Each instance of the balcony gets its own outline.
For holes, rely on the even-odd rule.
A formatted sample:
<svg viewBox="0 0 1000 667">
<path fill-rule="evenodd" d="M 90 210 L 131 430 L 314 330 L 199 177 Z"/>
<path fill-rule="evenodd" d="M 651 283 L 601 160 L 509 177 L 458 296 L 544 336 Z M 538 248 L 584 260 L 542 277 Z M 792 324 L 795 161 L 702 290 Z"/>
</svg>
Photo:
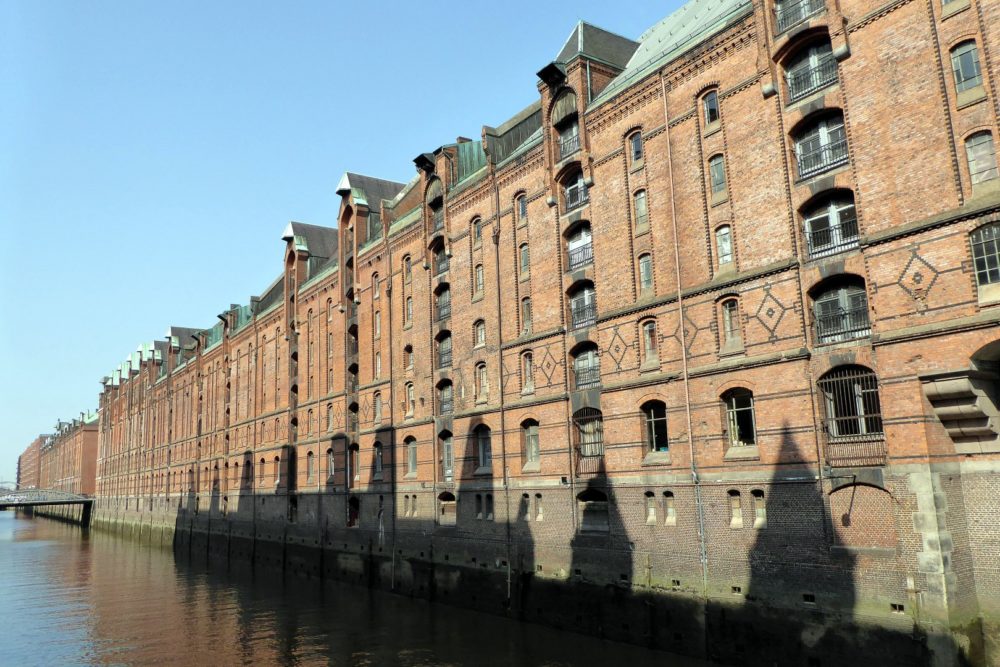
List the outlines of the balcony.
<svg viewBox="0 0 1000 667">
<path fill-rule="evenodd" d="M 441 252 L 440 256 L 436 257 L 434 263 L 435 275 L 441 275 L 449 270 L 449 261 L 448 256 Z"/>
<path fill-rule="evenodd" d="M 567 212 L 585 204 L 589 201 L 587 187 L 581 182 L 566 189 L 565 194 L 565 205 Z"/>
<path fill-rule="evenodd" d="M 832 55 L 828 55 L 812 67 L 798 69 L 787 74 L 787 83 L 790 103 L 798 100 L 837 81 L 837 64 Z"/>
<path fill-rule="evenodd" d="M 596 304 L 592 302 L 588 303 L 573 304 L 571 308 L 571 313 L 572 327 L 579 328 L 593 325 L 596 321 Z"/>
<path fill-rule="evenodd" d="M 867 305 L 863 307 L 855 307 L 847 309 L 840 308 L 835 312 L 824 314 L 816 318 L 816 335 L 819 342 L 824 343 L 831 343 L 863 337 L 870 335 L 870 326 Z"/>
<path fill-rule="evenodd" d="M 574 373 L 575 377 L 575 388 L 582 389 L 600 384 L 601 379 L 599 366 L 585 367 L 576 369 Z"/>
<path fill-rule="evenodd" d="M 579 134 L 573 134 L 573 135 L 562 137 L 560 139 L 560 159 L 563 159 L 575 153 L 580 150 L 580 139 Z"/>
<path fill-rule="evenodd" d="M 438 322 L 451 316 L 451 306 L 450 301 L 443 303 L 439 303 L 437 307 L 436 318 Z"/>
<path fill-rule="evenodd" d="M 826 7 L 822 0 L 787 0 L 784 2 L 776 3 L 775 10 L 777 32 L 779 34 L 804 21 L 808 18 L 820 12 Z"/>
<path fill-rule="evenodd" d="M 798 154 L 798 166 L 799 176 L 803 179 L 826 171 L 847 162 L 848 158 L 847 143 L 846 138 L 841 130 L 839 137 L 808 151 L 803 151 Z"/>
<path fill-rule="evenodd" d="M 859 233 L 857 220 L 852 213 L 852 217 L 842 218 L 839 224 L 806 232 L 806 238 L 810 257 L 819 257 L 838 253 L 859 246 Z"/>
<path fill-rule="evenodd" d="M 592 243 L 587 243 L 586 245 L 582 245 L 575 248 L 571 248 L 568 253 L 568 264 L 570 271 L 582 266 L 592 263 L 593 259 L 593 247 Z"/>
</svg>

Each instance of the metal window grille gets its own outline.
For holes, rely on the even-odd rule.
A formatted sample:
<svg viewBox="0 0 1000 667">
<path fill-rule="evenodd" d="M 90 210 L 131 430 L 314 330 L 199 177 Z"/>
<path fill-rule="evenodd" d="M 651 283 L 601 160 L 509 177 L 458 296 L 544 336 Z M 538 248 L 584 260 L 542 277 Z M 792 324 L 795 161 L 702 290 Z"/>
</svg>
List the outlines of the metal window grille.
<svg viewBox="0 0 1000 667">
<path fill-rule="evenodd" d="M 824 428 L 829 439 L 852 439 L 879 438 L 884 437 L 877 378 L 871 370 L 858 366 L 848 366 L 835 369 L 819 380 L 817 385 L 824 396 L 825 416 Z"/>
<path fill-rule="evenodd" d="M 453 412 L 453 400 L 452 387 L 448 385 L 440 389 L 440 410 L 441 414 L 449 414 Z"/>
<path fill-rule="evenodd" d="M 859 245 L 859 232 L 854 201 L 832 200 L 809 212 L 805 220 L 806 228 L 805 232 L 810 256 L 816 257 L 836 253 Z"/>
<path fill-rule="evenodd" d="M 821 121 L 797 139 L 796 144 L 796 152 L 800 179 L 811 176 L 833 168 L 847 161 L 848 156 L 846 135 L 842 118 Z"/>
<path fill-rule="evenodd" d="M 588 192 L 581 173 L 578 178 L 565 188 L 565 201 L 566 209 L 571 210 L 584 204 L 588 201 Z"/>
<path fill-rule="evenodd" d="M 826 43 L 821 46 L 810 48 L 802 61 L 790 67 L 786 74 L 786 80 L 788 88 L 789 101 L 793 102 L 829 85 L 837 80 L 837 64 L 832 55 L 831 45 Z"/>
<path fill-rule="evenodd" d="M 580 148 L 579 127 L 575 122 L 570 125 L 560 132 L 560 159 L 567 157 L 578 151 Z"/>
<path fill-rule="evenodd" d="M 776 3 L 775 8 L 777 29 L 779 33 L 783 32 L 813 15 L 823 10 L 825 6 L 823 0 L 787 0 L 783 2 Z"/>
<path fill-rule="evenodd" d="M 439 367 L 450 367 L 452 364 L 452 345 L 450 337 L 445 337 L 439 343 Z"/>
<path fill-rule="evenodd" d="M 439 275 L 449 270 L 449 259 L 445 251 L 442 249 L 435 254 L 435 272 Z"/>
<path fill-rule="evenodd" d="M 979 286 L 1000 283 L 1000 224 L 995 223 L 981 228 L 973 232 L 970 237 L 977 283 Z"/>
<path fill-rule="evenodd" d="M 437 319 L 440 320 L 447 318 L 451 315 L 451 310 L 450 291 L 446 290 L 438 294 L 437 307 Z"/>
<path fill-rule="evenodd" d="M 593 247 L 592 243 L 588 242 L 585 244 L 570 248 L 568 254 L 569 267 L 571 270 L 590 263 L 593 261 Z"/>
<path fill-rule="evenodd" d="M 595 385 L 600 383 L 600 371 L 599 360 L 594 350 L 587 350 L 575 358 L 574 363 L 574 368 L 575 386 L 579 389 Z"/>
<path fill-rule="evenodd" d="M 822 343 L 838 342 L 870 335 L 870 326 L 865 289 L 857 286 L 847 286 L 828 291 L 817 297 L 815 304 L 815 321 L 817 340 Z"/>
<path fill-rule="evenodd" d="M 594 293 L 592 289 L 585 289 L 579 294 L 571 299 L 571 320 L 574 328 L 578 328 L 594 324 L 596 320 L 596 304 L 594 298 Z"/>
<path fill-rule="evenodd" d="M 591 408 L 586 408 L 577 412 L 574 417 L 579 452 L 582 457 L 594 457 L 603 456 L 605 450 L 603 434 L 603 417 L 601 411 Z"/>
</svg>

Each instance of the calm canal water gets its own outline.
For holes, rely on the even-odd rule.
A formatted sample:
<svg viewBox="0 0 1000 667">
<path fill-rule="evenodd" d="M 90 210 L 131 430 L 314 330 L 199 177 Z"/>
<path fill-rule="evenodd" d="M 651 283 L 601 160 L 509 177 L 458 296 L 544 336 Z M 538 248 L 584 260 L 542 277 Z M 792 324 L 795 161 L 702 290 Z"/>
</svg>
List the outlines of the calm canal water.
<svg viewBox="0 0 1000 667">
<path fill-rule="evenodd" d="M 45 519 L 34 519 L 0 511 L 0 665 L 279 665 L 530 666 L 607 665 L 692 667 L 707 663 L 463 610 L 346 585 L 320 586 L 292 578 L 234 573 L 177 562 L 171 553 Z"/>
</svg>

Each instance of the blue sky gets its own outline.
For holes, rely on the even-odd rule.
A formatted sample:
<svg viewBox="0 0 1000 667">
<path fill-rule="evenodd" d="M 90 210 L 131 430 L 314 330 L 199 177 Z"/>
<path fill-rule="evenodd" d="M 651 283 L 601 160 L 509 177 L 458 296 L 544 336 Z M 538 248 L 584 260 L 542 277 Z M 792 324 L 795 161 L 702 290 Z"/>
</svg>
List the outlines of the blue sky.
<svg viewBox="0 0 1000 667">
<path fill-rule="evenodd" d="M 260 293 L 281 269 L 281 232 L 289 219 L 333 226 L 338 202 L 334 189 L 341 174 L 348 170 L 406 182 L 415 173 L 411 158 L 461 136 L 479 139 L 482 124 L 499 124 L 537 98 L 535 72 L 552 59 L 579 18 L 634 39 L 681 3 L 578 1 L 567 14 L 565 4 L 508 0 L 498 13 L 477 2 L 379 3 L 291 2 L 64 2 L 8 0 L 0 4 L 0 300 L 0 480 L 14 480 L 17 456 L 38 433 L 49 432 L 54 421 L 97 407 L 99 380 L 141 342 L 161 338 L 169 325 L 208 327 L 223 308 Z"/>
</svg>

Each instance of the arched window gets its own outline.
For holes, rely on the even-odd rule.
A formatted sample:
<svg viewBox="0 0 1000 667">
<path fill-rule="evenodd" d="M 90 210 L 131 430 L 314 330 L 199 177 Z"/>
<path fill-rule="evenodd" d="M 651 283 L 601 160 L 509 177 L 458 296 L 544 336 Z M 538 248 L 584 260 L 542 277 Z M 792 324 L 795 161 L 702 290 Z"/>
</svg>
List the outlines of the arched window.
<svg viewBox="0 0 1000 667">
<path fill-rule="evenodd" d="M 489 389 L 487 365 L 483 362 L 478 362 L 475 367 L 475 389 L 477 402 L 484 402 L 487 400 Z"/>
<path fill-rule="evenodd" d="M 676 525 L 677 521 L 677 517 L 674 493 L 670 491 L 664 491 L 663 495 L 664 497 L 663 502 L 665 519 L 664 524 L 670 526 Z"/>
<path fill-rule="evenodd" d="M 726 176 L 723 155 L 719 154 L 713 156 L 708 160 L 711 192 L 713 202 L 719 201 L 725 198 L 726 194 Z"/>
<path fill-rule="evenodd" d="M 486 341 L 486 328 L 484 320 L 477 320 L 473 326 L 473 337 L 474 347 L 480 347 L 485 345 Z"/>
<path fill-rule="evenodd" d="M 438 368 L 446 368 L 452 366 L 452 339 L 449 331 L 445 331 L 438 335 L 437 343 L 438 349 Z"/>
<path fill-rule="evenodd" d="M 559 96 L 553 106 L 551 114 L 553 126 L 558 135 L 559 155 L 560 160 L 572 155 L 580 149 L 579 127 L 576 95 L 571 91 L 567 90 Z"/>
<path fill-rule="evenodd" d="M 646 253 L 639 256 L 638 260 L 639 270 L 639 283 L 640 293 L 644 294 L 648 294 L 652 291 L 654 286 L 653 275 L 653 264 L 651 255 Z"/>
<path fill-rule="evenodd" d="M 720 303 L 722 325 L 721 327 L 723 352 L 731 351 L 742 346 L 742 337 L 739 320 L 739 303 L 737 298 L 727 298 Z"/>
<path fill-rule="evenodd" d="M 655 452 L 667 452 L 669 447 L 667 427 L 667 420 L 666 405 L 661 401 L 656 400 L 645 403 L 641 408 L 643 416 L 645 441 L 648 451 Z"/>
<path fill-rule="evenodd" d="M 528 243 L 522 243 L 519 247 L 519 274 L 522 279 L 527 278 L 530 274 L 530 253 Z"/>
<path fill-rule="evenodd" d="M 404 282 L 409 283 L 412 281 L 412 261 L 410 256 L 406 255 L 403 259 L 403 264 Z"/>
<path fill-rule="evenodd" d="M 592 283 L 585 281 L 571 291 L 569 295 L 570 317 L 573 328 L 579 328 L 593 325 L 596 321 L 596 294 Z"/>
<path fill-rule="evenodd" d="M 966 151 L 971 182 L 974 192 L 981 183 L 996 180 L 999 176 L 994 142 L 992 134 L 988 131 L 981 131 L 970 135 L 965 141 Z"/>
<path fill-rule="evenodd" d="M 374 357 L 374 378 L 379 379 L 381 376 L 381 372 L 382 368 L 381 361 L 381 351 L 376 351 Z"/>
<path fill-rule="evenodd" d="M 714 89 L 705 94 L 702 98 L 702 107 L 704 116 L 705 130 L 712 129 L 717 125 L 721 118 L 718 94 Z"/>
<path fill-rule="evenodd" d="M 530 333 L 532 330 L 532 310 L 530 297 L 524 297 L 521 301 L 521 306 L 520 310 L 522 326 L 522 334 Z"/>
<path fill-rule="evenodd" d="M 533 420 L 526 420 L 521 424 L 523 443 L 524 458 L 526 463 L 537 463 L 540 459 L 539 426 L 537 421 Z"/>
<path fill-rule="evenodd" d="M 642 363 L 643 366 L 658 364 L 658 354 L 656 324 L 655 320 L 650 319 L 641 323 L 640 330 L 641 337 Z"/>
<path fill-rule="evenodd" d="M 437 315 L 436 319 L 439 321 L 446 318 L 450 317 L 451 313 L 451 308 L 450 287 L 446 284 L 438 289 L 436 293 L 436 307 Z"/>
<path fill-rule="evenodd" d="M 785 77 L 788 93 L 789 103 L 800 99 L 837 81 L 837 65 L 832 53 L 832 47 L 828 38 L 803 48 L 786 63 Z"/>
<path fill-rule="evenodd" d="M 646 519 L 646 523 L 649 525 L 654 525 L 657 523 L 656 514 L 656 503 L 654 494 L 651 490 L 644 493 L 644 500 Z"/>
<path fill-rule="evenodd" d="M 452 481 L 454 476 L 454 460 L 453 437 L 450 431 L 442 431 L 439 435 L 439 441 L 441 453 L 442 475 L 444 481 Z"/>
<path fill-rule="evenodd" d="M 451 382 L 446 380 L 441 383 L 438 388 L 439 409 L 441 414 L 451 414 L 454 408 L 453 399 L 453 388 Z"/>
<path fill-rule="evenodd" d="M 753 394 L 750 390 L 743 388 L 735 388 L 730 390 L 723 395 L 723 400 L 726 412 L 726 417 L 729 445 L 731 447 L 756 446 L 756 429 L 754 409 Z"/>
<path fill-rule="evenodd" d="M 477 472 L 487 472 L 491 471 L 492 465 L 491 430 L 487 425 L 478 425 L 474 431 L 476 443 L 477 463 Z"/>
<path fill-rule="evenodd" d="M 1000 283 L 1000 223 L 994 223 L 977 228 L 970 236 L 974 266 L 977 284 L 980 288 Z"/>
<path fill-rule="evenodd" d="M 575 386 L 578 389 L 594 386 L 600 384 L 601 379 L 600 372 L 600 363 L 596 345 L 592 343 L 585 343 L 580 348 L 575 351 L 573 358 L 573 366 Z"/>
<path fill-rule="evenodd" d="M 722 225 L 715 231 L 717 260 L 718 266 L 722 268 L 731 264 L 733 260 L 732 241 L 732 231 L 730 225 Z"/>
<path fill-rule="evenodd" d="M 373 414 L 374 422 L 378 423 L 382 421 L 382 414 L 383 410 L 382 397 L 380 392 L 375 392 L 373 396 Z"/>
<path fill-rule="evenodd" d="M 982 85 L 982 78 L 977 46 L 975 40 L 968 40 L 957 45 L 951 49 L 951 61 L 957 93 L 961 93 L 972 88 Z"/>
<path fill-rule="evenodd" d="M 407 416 L 413 416 L 415 409 L 415 394 L 413 382 L 407 382 L 405 386 L 405 408 Z"/>
<path fill-rule="evenodd" d="M 478 217 L 473 220 L 472 225 L 472 236 L 474 245 L 481 244 L 482 240 L 482 220 Z"/>
<path fill-rule="evenodd" d="M 751 490 L 751 495 L 753 500 L 754 512 L 754 523 L 753 527 L 756 529 L 761 529 L 765 528 L 767 523 L 765 497 L 763 491 L 759 489 Z"/>
<path fill-rule="evenodd" d="M 309 451 L 307 454 L 307 482 L 312 482 L 314 478 L 315 472 L 315 458 L 313 452 Z"/>
<path fill-rule="evenodd" d="M 582 171 L 577 170 L 564 179 L 562 183 L 565 210 L 570 211 L 588 202 L 588 193 L 584 178 Z"/>
<path fill-rule="evenodd" d="M 329 480 L 333 480 L 332 479 L 335 473 L 335 463 L 334 452 L 332 448 L 328 448 L 326 451 L 326 473 Z"/>
<path fill-rule="evenodd" d="M 266 472 L 265 467 L 265 460 L 262 456 L 259 461 L 258 468 L 258 483 L 262 486 L 264 485 Z"/>
<path fill-rule="evenodd" d="M 629 148 L 629 157 L 631 164 L 636 166 L 643 161 L 644 154 L 643 141 L 641 131 L 636 131 L 628 137 L 627 141 Z"/>
<path fill-rule="evenodd" d="M 515 202 L 515 209 L 516 221 L 522 224 L 527 222 L 528 216 L 528 207 L 527 209 L 528 201 L 526 195 L 523 194 L 518 196 Z"/>
<path fill-rule="evenodd" d="M 383 472 L 383 447 L 381 443 L 376 441 L 373 446 L 373 474 L 376 479 L 381 479 Z"/>
<path fill-rule="evenodd" d="M 474 270 L 474 290 L 476 294 L 481 294 L 484 290 L 485 283 L 484 268 L 482 264 L 476 264 Z"/>
<path fill-rule="evenodd" d="M 848 159 L 846 132 L 842 113 L 838 111 L 831 114 L 825 115 L 807 124 L 796 132 L 794 139 L 799 178 L 806 178 L 826 171 L 845 163 Z"/>
<path fill-rule="evenodd" d="M 404 346 L 403 353 L 403 357 L 404 367 L 407 369 L 412 369 L 413 367 L 414 358 L 413 349 L 412 345 L 408 344 Z"/>
<path fill-rule="evenodd" d="M 584 222 L 577 225 L 567 239 L 568 264 L 568 268 L 572 270 L 593 262 L 593 250 L 591 228 L 590 223 Z"/>
<path fill-rule="evenodd" d="M 277 486 L 280 481 L 280 457 L 276 456 L 273 461 L 274 480 L 274 485 Z"/>
<path fill-rule="evenodd" d="M 853 339 L 870 335 L 870 326 L 866 293 L 863 281 L 858 278 L 845 276 L 826 282 L 822 288 L 813 294 L 816 338 L 819 343 L 830 343 Z"/>
<path fill-rule="evenodd" d="M 352 444 L 348 450 L 348 463 L 347 476 L 351 487 L 355 486 L 355 481 L 360 479 L 360 450 L 358 444 Z"/>
<path fill-rule="evenodd" d="M 381 334 L 381 316 L 380 311 L 376 310 L 373 316 L 373 334 L 375 339 L 380 338 Z"/>
<path fill-rule="evenodd" d="M 379 274 L 376 272 L 372 274 L 372 285 L 373 299 L 377 299 L 380 298 L 380 287 Z"/>
<path fill-rule="evenodd" d="M 730 527 L 734 529 L 739 529 L 743 528 L 743 523 L 741 499 L 741 493 L 737 490 L 729 490 L 728 493 L 730 512 Z"/>
<path fill-rule="evenodd" d="M 633 208 L 635 219 L 635 225 L 637 230 L 645 230 L 649 224 L 648 214 L 647 195 L 646 190 L 642 189 L 635 192 L 633 196 Z"/>
<path fill-rule="evenodd" d="M 803 210 L 805 232 L 810 256 L 815 257 L 836 253 L 857 246 L 859 241 L 859 231 L 853 195 L 850 191 L 842 191 L 822 198 Z"/>
<path fill-rule="evenodd" d="M 582 457 L 594 457 L 603 456 L 604 452 L 603 423 L 603 416 L 600 410 L 592 408 L 584 408 L 574 413 L 574 423 L 577 446 Z"/>
<path fill-rule="evenodd" d="M 434 252 L 434 259 L 435 275 L 441 275 L 449 270 L 449 257 L 443 245 L 440 245 Z"/>
<path fill-rule="evenodd" d="M 534 390 L 534 374 L 533 357 L 531 351 L 526 351 L 521 356 L 522 388 L 522 392 L 529 393 Z"/>
<path fill-rule="evenodd" d="M 407 474 L 411 474 L 415 475 L 417 471 L 417 441 L 413 436 L 409 436 L 404 441 L 407 457 Z"/>
<path fill-rule="evenodd" d="M 836 367 L 821 377 L 817 383 L 823 399 L 825 417 L 824 428 L 830 440 L 849 439 L 883 438 L 883 427 L 877 377 L 870 369 L 856 365 Z"/>
<path fill-rule="evenodd" d="M 446 491 L 439 494 L 438 499 L 439 510 L 438 515 L 438 521 L 441 526 L 452 526 L 457 524 L 457 504 L 455 494 Z"/>
<path fill-rule="evenodd" d="M 580 528 L 582 532 L 599 532 L 606 533 L 609 529 L 609 509 L 608 496 L 603 492 L 594 488 L 588 488 L 577 495 L 579 514 L 581 523 Z"/>
</svg>

